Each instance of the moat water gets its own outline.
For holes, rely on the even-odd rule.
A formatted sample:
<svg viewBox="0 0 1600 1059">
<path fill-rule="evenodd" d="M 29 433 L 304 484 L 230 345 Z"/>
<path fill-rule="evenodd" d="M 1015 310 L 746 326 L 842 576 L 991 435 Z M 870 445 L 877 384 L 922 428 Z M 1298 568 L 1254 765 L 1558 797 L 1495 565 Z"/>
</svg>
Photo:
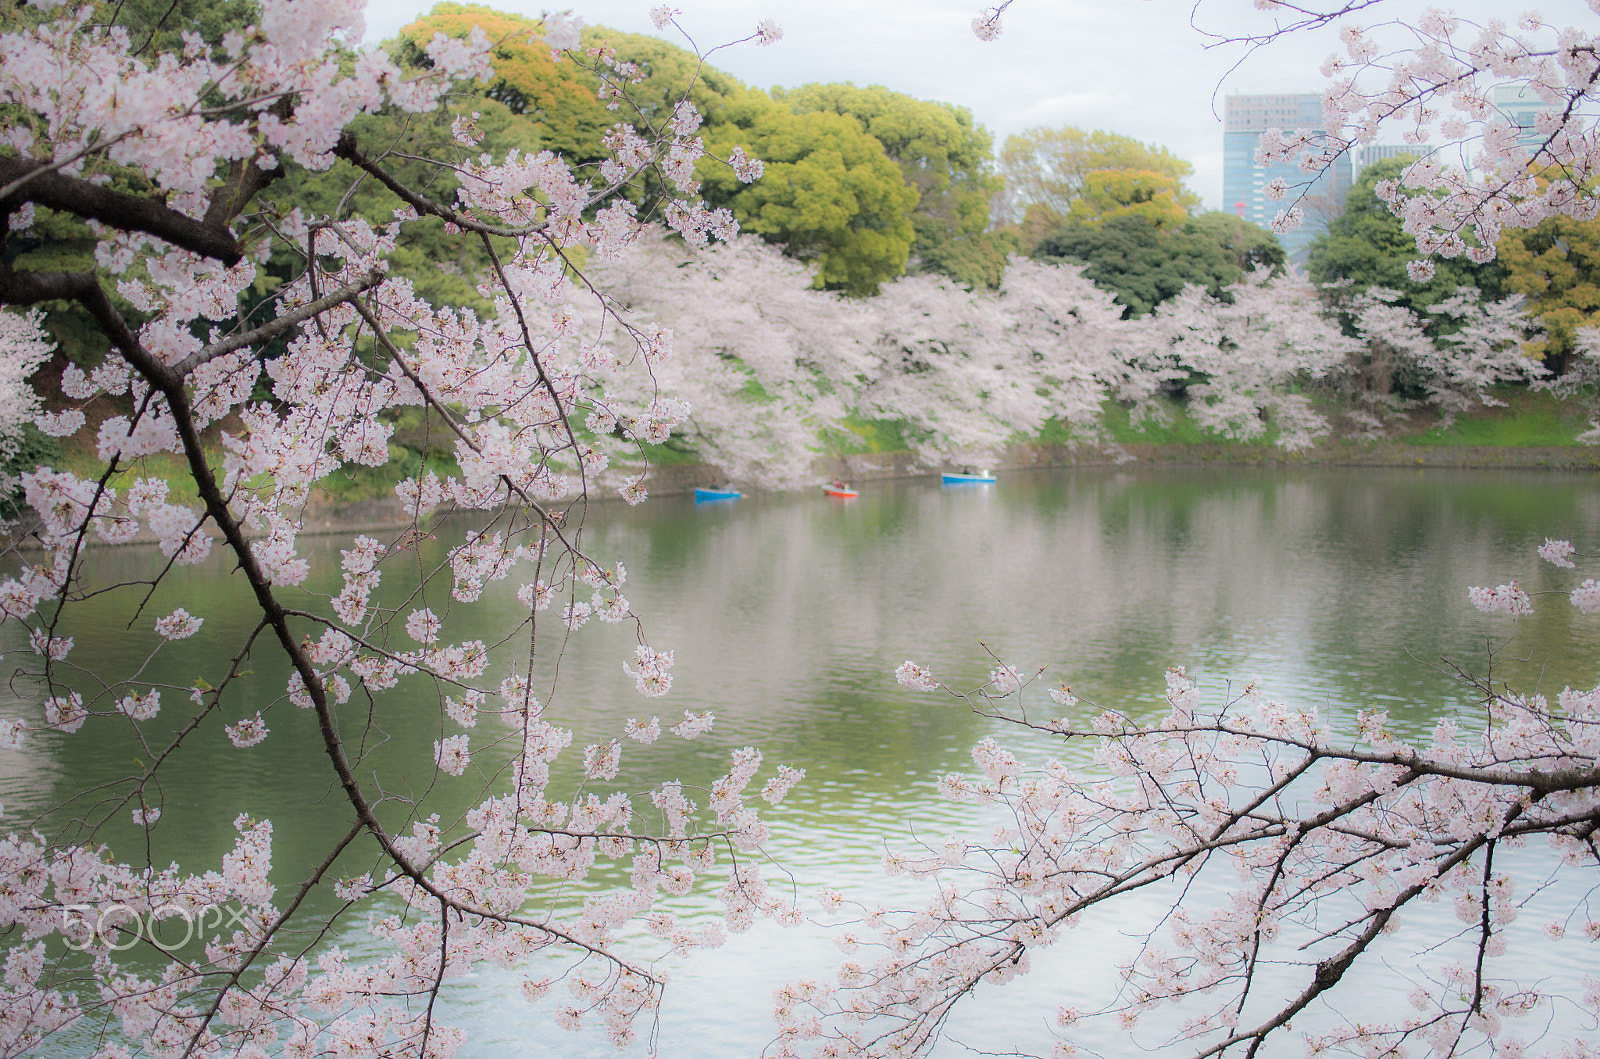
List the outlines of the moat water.
<svg viewBox="0 0 1600 1059">
<path fill-rule="evenodd" d="M 1600 553 L 1600 477 L 1451 471 L 1088 470 L 1008 474 L 996 486 L 941 488 L 935 481 L 873 482 L 843 503 L 814 493 L 697 506 L 685 497 L 590 506 L 583 520 L 583 546 L 631 571 L 625 592 L 652 643 L 677 658 L 672 694 L 642 700 L 622 670 L 634 629 L 593 623 L 567 638 L 542 634 L 534 669 L 544 691 L 560 666 L 547 716 L 576 730 L 575 747 L 618 734 L 626 717 L 714 710 L 716 730 L 691 744 L 669 737 L 649 748 L 628 749 L 624 778 L 707 781 L 726 768 L 728 751 L 760 746 L 769 764 L 800 765 L 807 780 L 772 812 L 770 880 L 788 876 L 801 896 L 824 884 L 887 906 L 920 901 L 921 890 L 879 868 L 885 850 L 918 838 L 983 829 L 973 810 L 941 801 L 933 788 L 942 773 L 971 769 L 969 750 L 992 734 L 1029 762 L 1088 749 L 1064 748 L 895 684 L 893 670 L 914 658 L 954 685 L 976 687 L 1000 657 L 1025 672 L 1045 667 L 1044 687 L 1067 681 L 1087 703 L 1153 715 L 1160 708 L 1165 668 L 1183 664 L 1215 701 L 1252 680 L 1277 700 L 1314 704 L 1338 724 L 1362 708 L 1390 709 L 1396 726 L 1421 736 L 1445 713 L 1472 713 L 1476 696 L 1455 667 L 1554 695 L 1563 687 L 1600 683 L 1600 617 L 1575 615 L 1562 596 L 1586 572 L 1556 571 L 1533 550 L 1548 534 Z M 268 713 L 272 734 L 248 750 L 232 748 L 220 731 L 281 696 L 287 669 L 268 644 L 245 662 L 224 717 L 205 724 L 186 741 L 181 767 L 162 771 L 159 825 L 148 834 L 152 863 L 215 868 L 242 811 L 273 820 L 275 877 L 282 895 L 348 826 L 350 813 L 330 775 L 312 716 L 281 701 Z M 672 974 L 656 1045 L 661 1056 L 755 1056 L 771 1037 L 772 989 L 797 975 L 826 976 L 840 958 L 824 931 L 771 925 L 734 937 L 724 949 L 657 965 Z M 65 630 L 77 639 L 72 661 L 183 687 L 215 676 L 257 620 L 240 579 L 220 551 L 204 566 L 176 570 L 133 628 L 182 604 L 207 619 L 199 636 L 150 659 L 151 638 L 129 631 L 133 596 L 111 597 L 78 609 Z M 97 838 L 123 857 L 142 857 L 144 839 L 122 811 L 99 824 L 94 801 L 55 810 L 88 786 L 138 774 L 186 702 L 175 692 L 143 745 L 109 724 L 30 736 L 25 754 L 0 752 L 0 830 L 93 821 Z M 1071 950 L 1043 955 L 1037 971 L 1012 985 L 984 991 L 951 1024 L 941 1052 L 1047 1052 L 1058 1003 L 1086 1003 L 1113 977 L 1110 968 L 1148 908 L 1071 935 Z M 477 752 L 473 769 L 459 778 L 434 777 L 431 742 L 456 729 L 441 720 L 437 691 L 387 692 L 360 736 L 372 749 L 363 769 L 450 821 L 504 778 L 491 746 Z M 598 1031 L 567 1034 L 552 1027 L 551 1004 L 530 1004 L 519 993 L 530 970 L 488 970 L 449 984 L 444 1018 L 469 1028 L 464 1055 L 494 1057 L 615 1055 Z M 520 621 L 514 576 L 474 607 L 453 607 L 445 638 L 497 640 Z M 1516 578 L 1535 595 L 1537 614 L 1519 622 L 1476 614 L 1465 593 Z M 143 546 L 98 550 L 89 560 L 94 577 L 149 578 L 162 558 Z M 340 537 L 307 538 L 315 572 L 310 586 L 336 592 Z M 1552 974 L 1593 964 L 1592 948 L 1536 953 Z M 0 715 L 38 719 L 36 694 L 16 683 Z M 340 924 L 336 940 L 356 953 L 371 949 L 360 920 Z M 0 628 L 0 649 L 16 660 L 28 651 L 13 625 Z M 88 1029 L 52 1043 L 54 1054 L 93 1049 Z M 418 585 L 387 572 L 380 596 L 397 600 Z M 450 535 L 423 544 L 418 568 L 438 559 Z M 1136 1040 L 1155 1050 L 1171 1033 L 1157 1024 Z M 705 915 L 714 892 L 694 894 L 681 907 Z M 1106 1054 L 1128 1054 L 1115 1037 L 1091 1038 Z M 318 893 L 309 910 L 333 908 L 332 893 Z"/>
</svg>

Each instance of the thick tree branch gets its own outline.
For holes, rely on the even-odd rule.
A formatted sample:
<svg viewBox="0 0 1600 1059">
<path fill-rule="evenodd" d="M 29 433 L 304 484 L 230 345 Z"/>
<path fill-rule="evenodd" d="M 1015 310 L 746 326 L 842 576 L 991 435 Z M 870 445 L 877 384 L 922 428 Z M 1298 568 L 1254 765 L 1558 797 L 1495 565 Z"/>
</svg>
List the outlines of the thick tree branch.
<svg viewBox="0 0 1600 1059">
<path fill-rule="evenodd" d="M 242 250 L 224 222 L 199 221 L 166 207 L 153 197 L 122 192 L 50 170 L 46 163 L 0 156 L 0 181 L 16 189 L 0 201 L 0 212 L 11 213 L 27 201 L 86 219 L 92 219 L 122 231 L 139 231 L 231 267 L 242 258 Z M 213 198 L 213 212 L 218 208 Z"/>
<path fill-rule="evenodd" d="M 229 223 L 242 212 L 255 195 L 284 174 L 281 162 L 270 169 L 263 169 L 255 159 L 236 160 L 231 166 L 227 179 L 212 195 L 203 224 L 216 230 L 225 231 Z"/>
<path fill-rule="evenodd" d="M 41 272 L 14 272 L 4 267 L 0 272 L 0 304 L 23 306 L 58 300 L 80 300 L 98 286 L 98 281 L 93 273 Z"/>
</svg>

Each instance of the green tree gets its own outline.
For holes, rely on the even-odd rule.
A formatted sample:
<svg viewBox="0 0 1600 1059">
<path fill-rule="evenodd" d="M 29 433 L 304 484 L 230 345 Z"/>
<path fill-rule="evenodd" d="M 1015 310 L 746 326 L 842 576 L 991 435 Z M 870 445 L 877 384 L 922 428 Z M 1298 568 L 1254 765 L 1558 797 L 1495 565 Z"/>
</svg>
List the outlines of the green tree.
<svg viewBox="0 0 1600 1059">
<path fill-rule="evenodd" d="M 1358 291 L 1374 286 L 1390 288 L 1401 294 L 1398 303 L 1419 312 L 1454 295 L 1460 286 L 1476 286 L 1488 298 L 1499 298 L 1510 292 L 1505 285 L 1506 267 L 1499 261 L 1478 265 L 1463 257 L 1435 259 L 1436 273 L 1428 283 L 1416 283 L 1407 276 L 1406 264 L 1418 257 L 1415 238 L 1404 232 L 1401 222 L 1375 193 L 1380 181 L 1397 179 L 1414 158 L 1404 155 L 1379 161 L 1363 169 L 1346 198 L 1344 210 L 1310 246 L 1307 267 L 1312 280 L 1322 285 L 1346 280 Z"/>
<path fill-rule="evenodd" d="M 594 97 L 598 79 L 578 61 L 551 62 L 548 48 L 527 42 L 538 30 L 538 22 L 478 5 L 445 2 L 404 31 L 412 57 L 435 32 L 464 37 L 477 24 L 499 42 L 495 54 L 496 80 L 484 93 L 530 123 L 530 147 L 547 148 L 580 165 L 604 158 L 603 130 L 618 122 L 658 128 L 685 98 L 704 115 L 703 137 L 711 153 L 724 159 L 735 145 L 765 162 L 767 175 L 750 185 L 741 184 L 725 162 L 708 156 L 696 167 L 707 203 L 732 209 L 742 225 L 818 268 L 818 285 L 862 295 L 875 292 L 881 282 L 902 273 L 916 232 L 909 218 L 921 198 L 860 117 L 825 108 L 820 96 L 813 111 L 803 112 L 704 64 L 696 54 L 656 38 L 593 27 L 584 30 L 584 46 L 609 48 L 617 60 L 634 63 L 646 77 L 611 112 Z M 958 112 L 949 111 L 950 128 L 932 127 L 932 115 L 894 99 L 871 96 L 854 102 L 877 107 L 872 116 L 906 155 L 935 159 L 943 149 L 949 171 L 946 194 L 960 191 L 974 167 L 966 156 L 988 149 L 971 122 L 964 142 Z M 635 196 L 647 217 L 662 191 L 649 176 Z M 956 193 L 954 216 L 970 227 L 971 204 Z"/>
<path fill-rule="evenodd" d="M 705 64 L 693 53 L 655 37 L 621 32 L 598 25 L 584 28 L 583 49 L 608 49 L 617 61 L 634 63 L 646 80 L 632 85 L 613 111 L 597 97 L 600 81 L 592 69 L 592 56 L 568 56 L 557 62 L 539 38 L 540 21 L 483 6 L 444 0 L 427 15 L 403 29 L 394 54 L 415 65 L 426 65 L 423 47 L 436 33 L 463 38 L 478 26 L 497 42 L 493 55 L 495 79 L 483 88 L 483 95 L 529 123 L 519 129 L 523 149 L 549 149 L 576 166 L 596 164 L 608 156 L 603 141 L 606 130 L 620 122 L 657 130 L 672 114 L 680 100 L 687 99 L 712 123 L 722 111 L 724 94 L 746 90 L 739 81 Z M 634 200 L 651 206 L 661 195 L 660 183 L 647 174 L 641 189 L 633 193 Z"/>
<path fill-rule="evenodd" d="M 970 286 L 997 285 L 1003 272 L 1005 256 L 1015 242 L 989 236 L 990 203 L 1004 185 L 993 167 L 992 138 L 964 107 L 918 99 L 877 85 L 864 88 L 846 84 L 810 84 L 794 90 L 773 89 L 774 98 L 801 113 L 821 112 L 853 116 L 900 168 L 904 179 L 919 195 L 909 218 L 916 234 L 909 253 L 912 270 L 940 272 Z"/>
<path fill-rule="evenodd" d="M 1015 229 L 1001 229 L 969 235 L 956 235 L 944 240 L 923 245 L 915 271 L 942 274 L 972 289 L 983 287 L 998 289 L 1003 281 L 1009 256 L 1020 251 L 1020 240 Z"/>
<path fill-rule="evenodd" d="M 1286 263 L 1286 253 L 1276 235 L 1268 230 L 1226 211 L 1210 211 L 1190 217 L 1184 228 L 1219 247 L 1242 273 L 1264 268 L 1275 273 L 1282 271 Z"/>
<path fill-rule="evenodd" d="M 746 89 L 725 98 L 718 122 L 708 123 L 704 137 L 712 156 L 726 157 L 736 145 L 765 163 L 765 176 L 749 185 L 740 184 L 727 165 L 713 157 L 703 158 L 698 167 L 706 202 L 731 208 L 743 227 L 781 245 L 792 257 L 817 264 L 817 285 L 858 295 L 874 294 L 882 282 L 903 273 L 915 232 L 909 217 L 919 198 L 877 140 L 866 133 L 856 118 L 829 112 L 797 113 L 760 91 Z"/>
<path fill-rule="evenodd" d="M 1206 213 L 1172 230 L 1164 231 L 1143 214 L 1131 212 L 1109 217 L 1099 224 L 1071 223 L 1040 243 L 1033 256 L 1046 260 L 1082 263 L 1087 277 L 1101 287 L 1115 292 L 1117 301 L 1127 307 L 1125 315 L 1137 318 L 1194 283 L 1220 295 L 1253 268 L 1281 269 L 1286 256 L 1274 236 L 1228 215 Z M 1251 228 L 1257 235 L 1240 229 Z"/>
<path fill-rule="evenodd" d="M 215 50 L 229 31 L 240 30 L 260 20 L 260 4 L 255 0 L 101 0 L 95 5 L 96 15 L 91 21 L 98 24 L 112 24 L 126 29 L 133 48 L 149 60 L 162 53 L 181 53 L 185 46 L 183 34 L 196 34 Z"/>
</svg>

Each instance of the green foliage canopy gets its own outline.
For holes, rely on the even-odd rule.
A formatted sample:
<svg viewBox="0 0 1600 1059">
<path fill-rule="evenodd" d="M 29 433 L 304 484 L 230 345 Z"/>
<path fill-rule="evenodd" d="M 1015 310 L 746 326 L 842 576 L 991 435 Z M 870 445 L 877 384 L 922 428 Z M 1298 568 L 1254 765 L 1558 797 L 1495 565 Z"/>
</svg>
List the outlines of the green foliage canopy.
<svg viewBox="0 0 1600 1059">
<path fill-rule="evenodd" d="M 712 157 L 701 159 L 697 171 L 704 183 L 702 194 L 709 203 L 729 206 L 743 227 L 785 247 L 790 256 L 816 264 L 818 285 L 859 295 L 875 293 L 880 283 L 904 271 L 915 232 L 909 217 L 919 198 L 877 140 L 866 133 L 856 118 L 829 112 L 797 113 L 762 92 L 746 89 L 725 99 L 718 121 L 707 125 L 704 138 L 712 155 L 726 157 L 735 145 L 765 162 L 765 175 L 754 183 L 741 185 L 727 165 Z"/>
<path fill-rule="evenodd" d="M 1499 298 L 1510 292 L 1505 283 L 1506 267 L 1498 262 L 1475 264 L 1464 257 L 1435 259 L 1436 273 L 1425 285 L 1410 280 L 1405 265 L 1417 257 L 1415 238 L 1404 232 L 1401 222 L 1375 193 L 1378 182 L 1397 179 L 1414 158 L 1404 155 L 1378 161 L 1362 170 L 1347 196 L 1344 211 L 1310 244 L 1307 268 L 1313 281 L 1322 285 L 1347 280 L 1353 289 L 1362 290 L 1375 286 L 1396 290 L 1401 296 L 1397 303 L 1428 319 L 1425 309 L 1454 295 L 1460 286 L 1477 286 L 1486 298 Z"/>
<path fill-rule="evenodd" d="M 966 108 L 919 99 L 875 85 L 864 88 L 843 84 L 810 84 L 794 90 L 773 89 L 774 98 L 801 113 L 820 112 L 854 116 L 900 168 L 906 183 L 917 190 L 918 200 L 909 217 L 916 235 L 909 252 L 912 270 L 939 272 L 970 286 L 996 286 L 1012 243 L 988 235 L 991 202 L 1004 185 L 993 169 L 992 138 Z"/>
<path fill-rule="evenodd" d="M 1127 307 L 1126 316 L 1140 317 L 1192 284 L 1204 287 L 1216 296 L 1255 268 L 1281 269 L 1286 258 L 1274 235 L 1227 213 L 1205 213 L 1175 229 L 1164 231 L 1142 213 L 1129 212 L 1108 217 L 1101 224 L 1070 223 L 1038 245 L 1034 255 L 1038 259 L 1082 263 L 1087 277 L 1101 287 L 1115 292 L 1117 301 Z"/>
<path fill-rule="evenodd" d="M 599 79 L 576 61 L 552 62 L 548 48 L 530 41 L 539 23 L 523 17 L 447 0 L 402 33 L 413 53 L 437 32 L 463 37 L 477 24 L 499 42 L 494 53 L 496 80 L 484 93 L 527 121 L 534 139 L 524 147 L 553 150 L 577 165 L 604 158 L 603 130 L 618 122 L 657 128 L 685 97 L 704 115 L 703 137 L 709 152 L 724 159 L 736 145 L 765 162 L 766 176 L 749 186 L 739 182 L 726 162 L 707 156 L 696 169 L 707 203 L 731 208 L 743 227 L 785 247 L 789 255 L 816 265 L 818 285 L 864 295 L 904 270 L 917 231 L 910 218 L 922 200 L 961 235 L 980 235 L 988 219 L 983 167 L 990 141 L 965 112 L 878 89 L 859 90 L 852 86 L 811 86 L 779 101 L 705 64 L 692 52 L 656 38 L 592 26 L 584 31 L 585 48 L 608 47 L 618 60 L 636 64 L 645 76 L 611 112 L 594 95 Z M 930 170 L 925 194 L 906 180 L 904 167 Z M 647 183 L 640 205 L 647 216 L 660 192 Z M 893 143 L 900 165 L 885 152 L 885 142 Z"/>
</svg>

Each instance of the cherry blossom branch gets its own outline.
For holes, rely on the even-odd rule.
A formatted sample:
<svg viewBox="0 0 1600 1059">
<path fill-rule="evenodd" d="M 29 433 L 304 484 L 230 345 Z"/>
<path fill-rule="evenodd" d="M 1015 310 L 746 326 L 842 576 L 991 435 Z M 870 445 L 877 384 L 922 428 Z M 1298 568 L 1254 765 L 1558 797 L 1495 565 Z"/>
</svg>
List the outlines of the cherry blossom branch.
<svg viewBox="0 0 1600 1059">
<path fill-rule="evenodd" d="M 27 34 L 0 34 L 0 74 L 22 119 L 9 142 L 21 158 L 0 164 L 3 203 L 59 209 L 97 225 L 96 272 L 20 273 L 0 260 L 0 301 L 12 306 L 75 300 L 112 347 L 99 366 L 69 366 L 60 387 L 73 402 L 133 393 L 133 415 L 111 415 L 93 447 L 107 463 L 98 482 L 43 468 L 23 478 L 50 560 L 0 582 L 4 619 L 26 622 L 49 689 L 45 725 L 68 733 L 112 715 L 98 706 L 113 696 L 150 768 L 122 780 L 87 782 L 73 804 L 131 809 L 144 854 L 124 863 L 57 834 L 0 848 L 10 878 L 40 878 L 35 861 L 86 873 L 97 900 L 191 900 L 190 893 L 237 898 L 249 941 L 216 940 L 203 961 L 169 960 L 159 987 L 112 985 L 132 1046 L 181 1039 L 193 1055 L 247 1039 L 234 1010 L 314 1051 L 386 1048 L 408 1056 L 445 1049 L 451 1036 L 436 1020 L 441 983 L 458 961 L 511 960 L 554 944 L 605 967 L 584 1007 L 601 1009 L 620 1044 L 635 1014 L 657 1005 L 663 981 L 616 946 L 607 924 L 536 907 L 529 889 L 486 882 L 507 868 L 500 843 L 545 852 L 520 874 L 579 878 L 586 856 L 635 857 L 636 916 L 713 868 L 719 839 L 733 862 L 728 914 L 782 914 L 741 852 L 759 845 L 766 827 L 741 800 L 760 755 L 744 750 L 711 790 L 717 824 L 710 828 L 676 782 L 650 792 L 666 821 L 659 835 L 632 825 L 626 797 L 595 801 L 595 786 L 618 775 L 621 741 L 588 747 L 571 803 L 550 802 L 547 765 L 572 736 L 540 719 L 534 692 L 537 612 L 565 594 L 567 637 L 593 612 L 606 622 L 633 620 L 642 642 L 628 666 L 645 694 L 666 692 L 672 654 L 649 650 L 614 573 L 581 552 L 582 527 L 551 506 L 572 488 L 559 470 L 571 454 L 585 491 L 607 454 L 580 441 L 571 417 L 592 410 L 587 426 L 602 438 L 619 423 L 641 440 L 663 436 L 689 409 L 650 390 L 647 409 L 611 391 L 626 360 L 569 339 L 569 244 L 608 254 L 638 236 L 636 213 L 624 204 L 583 216 L 651 168 L 691 197 L 695 114 L 680 101 L 667 131 L 611 130 L 600 184 L 584 183 L 560 160 L 541 156 L 534 187 L 512 162 L 459 168 L 464 190 L 455 209 L 407 186 L 357 145 L 346 126 L 364 110 L 428 111 L 456 79 L 490 76 L 484 36 L 428 42 L 429 75 L 410 80 L 381 52 L 350 59 L 329 49 L 353 9 L 323 0 L 266 0 L 255 36 L 146 63 L 133 58 L 126 38 L 47 12 Z M 270 735 L 261 713 L 286 699 L 313 712 L 324 752 L 353 815 L 347 836 L 283 911 L 270 908 L 270 822 L 241 817 L 220 885 L 158 867 L 152 831 L 178 754 L 221 708 L 244 657 L 270 640 L 289 664 L 287 688 L 225 734 L 242 751 Z M 464 603 L 529 558 L 527 670 L 500 692 L 521 709 L 513 811 L 487 795 L 469 838 L 447 844 L 421 807 L 435 783 L 468 767 L 467 736 L 436 740 L 433 777 L 421 794 L 357 775 L 379 731 L 378 695 L 416 669 L 431 675 L 443 712 L 467 728 L 489 692 L 476 686 L 498 641 L 400 651 L 389 638 L 404 607 L 426 602 L 437 577 Z M 219 541 L 249 588 L 259 620 L 213 689 L 198 675 L 176 736 L 163 745 L 146 731 L 166 684 L 138 690 L 151 659 L 117 674 L 82 669 L 57 631 L 65 606 L 115 589 L 73 582 L 91 528 L 107 540 L 128 540 L 148 523 L 166 557 L 133 607 L 132 631 L 175 565 L 202 562 Z M 310 570 L 294 544 L 312 488 L 343 465 L 386 462 L 394 409 L 418 398 L 458 441 L 461 469 L 398 483 L 416 536 L 425 510 L 502 508 L 397 600 L 371 598 L 390 548 L 361 535 L 345 553 L 345 591 L 328 601 L 333 615 L 289 604 Z M 335 858 L 365 830 L 408 916 L 370 928 L 400 946 L 406 971 L 305 966 L 341 914 L 316 917 L 300 953 L 284 941 Z M 381 284 L 408 220 L 433 216 L 485 237 L 500 298 L 487 318 L 424 302 L 409 283 Z M 242 234 L 230 230 L 282 172 L 325 169 L 338 158 L 357 170 L 331 220 L 272 205 Z M 180 454 L 201 509 L 168 502 L 164 473 L 136 479 L 119 500 L 111 480 L 164 452 Z M 66 978 L 8 974 L 0 1002 L 62 984 L 48 1002 L 66 1024 L 83 1017 Z M 733 234 L 732 215 L 674 198 L 668 216 L 693 241 Z M 113 192 L 62 174 L 76 152 L 107 157 L 142 193 Z M 346 212 L 369 176 L 410 208 L 394 227 Z M 396 1020 L 390 1043 L 352 1038 L 358 1017 L 425 996 L 421 1018 Z M 241 311 L 260 268 L 285 249 L 299 256 L 281 293 Z M 153 103 L 138 123 L 75 92 L 92 79 L 105 98 Z M 424 605 L 405 617 L 405 633 L 424 645 L 437 642 L 441 619 Z M 83 406 L 40 416 L 40 427 L 63 437 L 86 425 Z M 48 936 L 50 897 L 1 924 Z M 154 622 L 168 641 L 193 635 L 202 619 L 181 609 Z M 626 328 L 647 365 L 667 353 L 666 336 Z M 0 315 L 42 357 L 36 313 Z M 409 806 L 411 835 L 386 830 L 378 816 L 392 800 Z M 353 679 L 366 706 L 364 727 L 339 724 Z M 486 241 L 513 230 L 492 220 L 538 216 L 509 250 Z M 335 885 L 348 910 L 373 889 L 365 877 Z M 761 795 L 775 804 L 801 774 L 785 766 Z M 194 1010 L 165 999 L 167 988 L 209 991 Z M 115 957 L 97 952 L 97 980 L 121 983 Z M 684 739 L 709 729 L 710 713 L 671 726 Z M 693 931 L 669 938 L 675 950 L 710 943 Z M 655 719 L 628 732 L 643 743 L 661 734 Z M 327 1021 L 299 1015 L 314 990 Z M 266 361 L 247 351 L 278 340 L 284 352 Z M 4 749 L 31 727 L 4 721 Z M 236 333 L 203 344 L 207 320 Z M 538 814 L 566 803 L 565 828 Z M 136 268 L 151 239 L 161 242 L 148 268 Z M 260 989 L 244 984 L 274 954 Z M 549 16 L 554 35 L 572 35 L 564 16 Z M 580 581 L 596 589 L 590 605 L 579 601 Z M 308 618 L 322 640 L 302 636 Z"/>
<path fill-rule="evenodd" d="M 337 729 L 325 684 L 287 623 L 289 614 L 272 593 L 272 580 L 266 576 L 226 503 L 195 432 L 182 384 L 170 381 L 163 387 L 190 465 L 190 472 L 208 512 L 227 540 L 257 600 L 265 624 L 272 629 L 282 649 L 302 681 L 316 714 L 323 746 L 341 786 L 361 825 L 372 834 L 391 861 L 412 883 L 450 909 L 499 921 L 533 928 L 580 949 L 620 965 L 650 981 L 657 980 L 652 975 L 609 952 L 550 925 L 522 917 L 501 914 L 460 902 L 441 891 L 407 860 L 379 820 L 353 772 Z M 151 367 L 157 367 L 140 349 L 136 354 Z"/>
<path fill-rule="evenodd" d="M 216 358 L 246 347 L 266 343 L 291 330 L 306 320 L 322 315 L 332 308 L 344 302 L 354 302 L 356 296 L 369 290 L 383 282 L 387 274 L 377 269 L 364 276 L 304 305 L 277 315 L 269 322 L 251 330 L 214 343 L 171 365 L 171 371 L 180 376 L 187 376 L 196 368 Z"/>
<path fill-rule="evenodd" d="M 458 211 L 424 196 L 391 174 L 374 160 L 361 151 L 353 134 L 345 131 L 335 147 L 334 153 L 370 175 L 420 214 L 433 216 L 482 235 L 517 238 L 542 232 L 550 226 L 546 219 L 528 225 L 512 228 L 486 224 L 470 214 Z"/>
<path fill-rule="evenodd" d="M 261 934 L 249 951 L 237 959 L 236 966 L 228 973 L 226 981 L 217 989 L 210 1004 L 195 1022 L 195 1028 L 184 1048 L 183 1056 L 194 1055 L 201 1047 L 201 1040 L 206 1030 L 218 1014 L 230 991 L 239 985 L 243 977 L 266 950 L 278 933 L 285 927 L 306 898 L 320 882 L 346 848 L 363 832 L 364 826 L 357 821 L 301 883 L 288 904 Z"/>
<path fill-rule="evenodd" d="M 352 300 L 351 304 L 372 329 L 374 338 L 390 356 L 391 360 L 418 390 L 429 407 L 439 415 L 448 429 L 474 452 L 482 452 L 480 445 L 456 420 L 454 416 L 409 365 L 402 351 L 389 339 L 377 316 L 370 307 L 358 300 Z M 560 522 L 545 507 L 505 476 L 500 479 L 524 505 L 536 513 L 543 524 L 571 554 L 581 557 L 581 553 L 574 542 L 568 540 Z M 546 385 L 551 385 L 541 366 L 540 373 Z"/>
</svg>

